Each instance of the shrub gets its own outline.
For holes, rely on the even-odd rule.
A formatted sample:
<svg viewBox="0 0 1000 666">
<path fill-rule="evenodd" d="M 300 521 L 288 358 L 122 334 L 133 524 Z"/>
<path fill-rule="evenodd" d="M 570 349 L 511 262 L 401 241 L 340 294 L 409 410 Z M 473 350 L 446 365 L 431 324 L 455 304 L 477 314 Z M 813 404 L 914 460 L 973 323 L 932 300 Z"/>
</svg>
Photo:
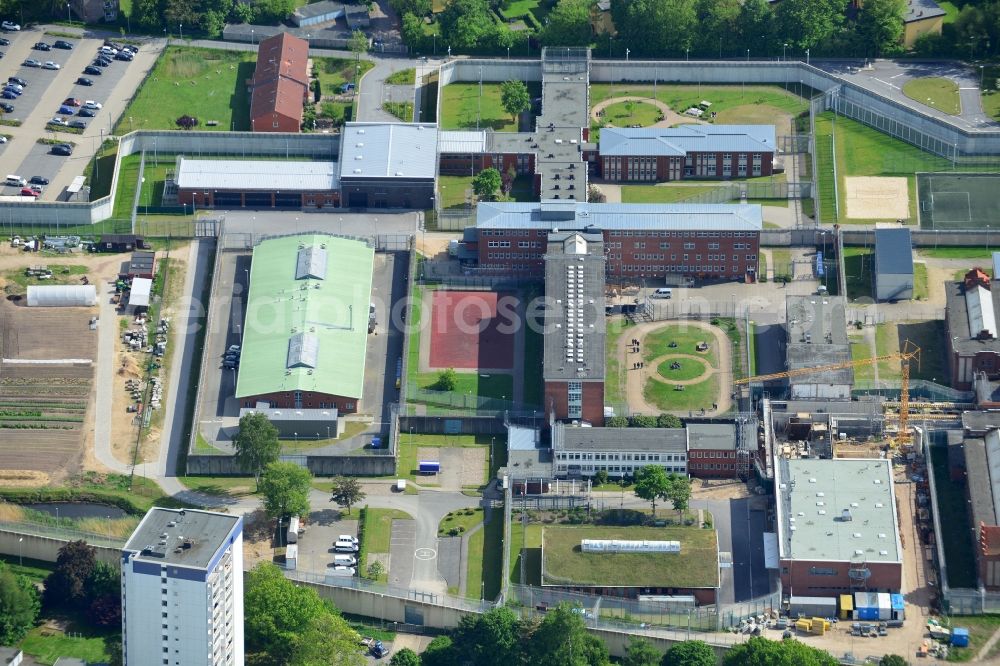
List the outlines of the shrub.
<svg viewBox="0 0 1000 666">
<path fill-rule="evenodd" d="M 179 127 L 186 130 L 190 130 L 199 125 L 199 120 L 195 117 L 188 115 L 184 115 L 176 119 L 175 124 Z"/>
</svg>

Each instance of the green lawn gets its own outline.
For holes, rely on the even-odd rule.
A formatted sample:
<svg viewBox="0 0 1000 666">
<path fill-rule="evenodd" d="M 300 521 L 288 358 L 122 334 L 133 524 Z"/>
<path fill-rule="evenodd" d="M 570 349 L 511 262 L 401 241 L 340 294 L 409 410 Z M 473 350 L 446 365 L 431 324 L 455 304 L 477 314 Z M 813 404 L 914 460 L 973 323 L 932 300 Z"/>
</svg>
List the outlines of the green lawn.
<svg viewBox="0 0 1000 666">
<path fill-rule="evenodd" d="M 756 336 L 756 324 L 750 321 L 750 329 L 748 332 L 747 339 L 749 347 L 749 357 L 751 366 L 748 373 L 751 376 L 755 376 L 757 373 Z"/>
<path fill-rule="evenodd" d="M 948 583 L 951 587 L 964 588 L 975 588 L 977 578 L 969 518 L 963 486 L 953 483 L 949 477 L 946 446 L 931 446 L 930 450 L 939 512 L 939 518 L 943 533 L 939 538 L 943 543 L 947 565 Z"/>
<path fill-rule="evenodd" d="M 26 576 L 33 584 L 41 583 L 54 570 L 54 563 L 28 558 L 22 558 L 15 555 L 0 555 L 0 560 L 8 570 L 15 574 Z"/>
<path fill-rule="evenodd" d="M 314 65 L 314 72 L 320 80 L 321 91 L 323 96 L 332 96 L 339 93 L 339 89 L 342 84 L 356 81 L 375 65 L 372 61 L 362 60 L 334 58 L 312 58 Z"/>
<path fill-rule="evenodd" d="M 391 102 L 383 102 L 383 110 L 404 122 L 412 122 L 414 117 L 414 106 L 412 102 Z"/>
<path fill-rule="evenodd" d="M 673 384 L 665 383 L 648 378 L 643 389 L 644 398 L 664 411 L 695 411 L 703 409 L 708 410 L 712 408 L 712 404 L 718 400 L 718 382 L 716 376 L 712 376 L 704 381 L 697 384 L 683 386 L 683 390 L 676 390 Z"/>
<path fill-rule="evenodd" d="M 922 77 L 908 81 L 903 85 L 902 92 L 909 98 L 943 112 L 952 115 L 957 115 L 961 113 L 961 104 L 959 95 L 958 86 L 954 81 L 941 77 Z"/>
<path fill-rule="evenodd" d="M 646 336 L 641 350 L 642 360 L 648 362 L 667 354 L 687 354 L 704 358 L 713 368 L 718 368 L 718 352 L 714 338 L 706 331 L 700 328 L 690 327 L 675 324 L 663 327 Z M 696 345 L 704 340 L 710 346 L 706 352 L 696 352 Z M 677 343 L 677 347 L 670 347 L 670 343 Z"/>
<path fill-rule="evenodd" d="M 874 255 L 871 247 L 844 247 L 844 262 L 847 284 L 846 295 L 849 300 L 856 300 L 860 298 L 872 298 L 873 292 Z"/>
<path fill-rule="evenodd" d="M 453 393 L 490 398 L 511 400 L 513 393 L 513 379 L 510 374 L 492 373 L 486 377 L 474 371 L 460 371 L 456 373 L 457 379 L 456 386 Z M 438 380 L 438 372 L 428 372 L 426 373 L 415 373 L 416 385 L 421 388 L 430 389 Z"/>
<path fill-rule="evenodd" d="M 165 49 L 114 129 L 117 135 L 136 129 L 177 129 L 176 119 L 184 114 L 196 117 L 200 122 L 198 130 L 250 130 L 249 111 L 249 98 L 245 81 L 252 76 L 256 54 L 249 52 L 170 46 Z M 208 126 L 207 121 L 218 121 L 216 126 Z"/>
<path fill-rule="evenodd" d="M 672 381 L 676 380 L 681 381 L 693 379 L 701 375 L 705 372 L 706 368 L 703 364 L 685 359 L 668 359 L 659 364 L 656 369 L 657 373 L 667 381 Z M 678 364 L 681 367 L 673 367 Z"/>
<path fill-rule="evenodd" d="M 256 485 L 253 477 L 235 477 L 225 476 L 221 477 L 201 476 L 181 476 L 178 480 L 191 490 L 211 495 L 230 497 L 237 497 L 254 495 Z"/>
<path fill-rule="evenodd" d="M 711 101 L 712 105 L 711 110 L 721 114 L 731 108 L 745 106 L 750 110 L 761 105 L 771 106 L 787 113 L 797 114 L 809 110 L 806 101 L 793 92 L 784 90 L 779 86 L 746 86 L 668 85 L 662 84 L 656 86 L 656 98 L 680 113 L 703 100 Z M 592 107 L 607 99 L 626 96 L 652 97 L 653 89 L 652 84 L 624 83 L 592 83 L 590 99 Z M 749 122 L 740 116 L 730 118 L 725 122 Z"/>
<path fill-rule="evenodd" d="M 51 265 L 52 276 L 48 279 L 42 280 L 35 276 L 28 277 L 23 268 L 10 271 L 3 276 L 5 281 L 24 287 L 31 285 L 61 285 L 66 284 L 75 285 L 80 284 L 80 276 L 86 275 L 89 271 L 89 267 L 82 265 Z"/>
<path fill-rule="evenodd" d="M 393 72 L 390 76 L 385 79 L 385 83 L 395 85 L 415 85 L 415 68 L 408 68 Z"/>
<path fill-rule="evenodd" d="M 391 536 L 392 521 L 395 519 L 412 520 L 412 516 L 400 510 L 392 509 L 371 508 L 366 506 L 364 510 L 364 516 L 361 528 L 359 556 L 362 572 L 367 571 L 367 554 L 372 553 L 389 553 Z M 385 581 L 389 577 L 385 574 L 379 579 Z"/>
<path fill-rule="evenodd" d="M 920 248 L 918 252 L 920 256 L 939 259 L 966 259 L 973 260 L 978 259 L 987 260 L 991 259 L 992 253 L 994 251 L 1000 250 L 1000 247 L 968 246 L 970 247 L 952 247 Z"/>
<path fill-rule="evenodd" d="M 482 99 L 480 105 L 479 82 L 462 82 L 446 85 L 442 93 L 442 107 L 439 111 L 439 122 L 442 129 L 477 129 L 477 117 L 479 118 L 478 127 L 482 129 L 490 128 L 495 131 L 518 131 L 517 121 L 502 108 L 500 92 L 501 82 L 484 82 Z M 527 82 L 529 93 L 533 98 L 541 95 L 539 82 Z"/>
<path fill-rule="evenodd" d="M 619 102 L 604 108 L 602 119 L 616 127 L 629 127 L 633 125 L 639 125 L 645 127 L 651 126 L 662 119 L 662 114 L 656 106 L 647 102 L 635 101 L 631 102 Z M 627 108 L 630 103 L 633 109 Z"/>
<path fill-rule="evenodd" d="M 521 571 L 523 566 L 525 573 L 525 582 L 529 585 L 541 585 L 541 551 L 543 526 L 539 524 L 522 525 L 520 515 L 515 513 L 512 519 L 511 529 L 510 562 L 511 567 L 510 580 L 515 583 L 521 583 Z"/>
<path fill-rule="evenodd" d="M 470 448 L 483 449 L 483 476 L 482 483 L 486 482 L 490 473 L 489 466 L 490 447 L 493 446 L 495 469 L 501 461 L 506 461 L 506 438 L 486 435 L 426 435 L 401 432 L 399 436 L 399 460 L 397 468 L 397 476 L 418 483 L 423 486 L 436 486 L 436 483 L 426 481 L 435 478 L 423 476 L 418 473 L 418 448 Z"/>
<path fill-rule="evenodd" d="M 712 587 L 718 584 L 719 576 L 716 535 L 714 531 L 697 527 L 670 526 L 661 528 L 588 526 L 580 527 L 546 526 L 544 530 L 544 575 L 548 584 L 564 583 L 585 585 L 618 586 Z M 670 540 L 681 541 L 681 553 L 585 553 L 580 550 L 581 539 Z"/>
<path fill-rule="evenodd" d="M 860 339 L 851 338 L 850 344 L 852 360 L 856 361 L 873 357 L 873 352 L 870 344 Z M 855 382 L 862 386 L 868 386 L 875 378 L 873 365 L 865 365 L 855 366 L 854 371 Z"/>
<path fill-rule="evenodd" d="M 914 273 L 914 279 L 913 298 L 916 300 L 926 300 L 928 297 L 928 280 L 927 267 L 926 263 L 913 263 Z"/>
<path fill-rule="evenodd" d="M 911 378 L 938 382 L 944 384 L 948 383 L 947 359 L 941 342 L 946 336 L 943 320 L 937 320 L 906 322 L 887 322 L 876 325 L 876 351 L 879 356 L 898 352 L 902 342 L 908 340 L 921 349 L 919 362 L 911 362 L 910 371 Z M 880 361 L 879 366 L 880 378 L 898 379 L 901 373 L 899 361 Z"/>
<path fill-rule="evenodd" d="M 455 536 L 448 533 L 450 530 L 455 529 L 460 530 L 459 534 L 467 532 L 483 521 L 483 510 L 480 506 L 476 508 L 462 509 L 450 512 L 440 521 L 438 529 L 438 537 Z"/>
<path fill-rule="evenodd" d="M 473 599 L 485 598 L 494 600 L 499 592 L 500 580 L 499 572 L 502 567 L 502 539 L 503 531 L 502 516 L 495 512 L 489 522 L 485 523 L 482 528 L 468 537 L 468 555 L 466 577 L 466 597 Z"/>
<path fill-rule="evenodd" d="M 773 265 L 772 268 L 775 277 L 786 275 L 790 277 L 792 273 L 791 258 L 791 253 L 789 249 L 776 248 L 771 251 Z"/>
<path fill-rule="evenodd" d="M 606 370 L 605 397 L 606 402 L 610 404 L 622 404 L 625 399 L 623 374 L 617 351 L 620 336 L 629 328 L 626 320 L 620 316 L 607 321 L 606 336 Z"/>
<path fill-rule="evenodd" d="M 992 635 L 1000 626 L 1000 615 L 992 615 L 966 616 L 952 616 L 949 623 L 950 627 L 964 627 L 969 629 L 969 647 L 965 648 L 950 647 L 948 658 L 948 662 L 965 662 L 972 661 Z M 985 656 L 986 660 L 981 663 L 995 663 L 991 658 L 1000 654 L 1000 644 L 994 644 Z"/>
<path fill-rule="evenodd" d="M 59 657 L 75 657 L 90 663 L 106 662 L 110 661 L 111 656 L 107 648 L 108 641 L 116 639 L 116 634 L 112 633 L 94 635 L 91 631 L 87 637 L 77 633 L 78 628 L 74 628 L 72 637 L 55 629 L 50 628 L 36 627 L 31 630 L 19 646 L 25 654 L 30 655 L 43 664 L 54 664 Z"/>
<path fill-rule="evenodd" d="M 720 188 L 712 185 L 680 186 L 661 185 L 657 186 L 649 185 L 621 185 L 621 199 L 623 203 L 669 203 L 680 202 Z"/>
<path fill-rule="evenodd" d="M 475 203 L 472 184 L 473 176 L 441 175 L 439 179 L 438 189 L 442 208 L 449 209 L 465 209 Z M 532 176 L 518 176 L 514 181 L 511 187 L 510 196 L 513 201 L 533 201 L 537 200 L 533 189 Z"/>
<path fill-rule="evenodd" d="M 521 17 L 531 13 L 539 23 L 543 24 L 551 8 L 556 3 L 551 0 L 513 0 L 501 12 L 504 18 L 511 19 Z"/>
<path fill-rule="evenodd" d="M 982 105 L 985 113 L 994 119 L 1000 118 L 1000 66 L 996 65 L 986 65 L 982 71 L 983 87 L 981 94 Z"/>
</svg>

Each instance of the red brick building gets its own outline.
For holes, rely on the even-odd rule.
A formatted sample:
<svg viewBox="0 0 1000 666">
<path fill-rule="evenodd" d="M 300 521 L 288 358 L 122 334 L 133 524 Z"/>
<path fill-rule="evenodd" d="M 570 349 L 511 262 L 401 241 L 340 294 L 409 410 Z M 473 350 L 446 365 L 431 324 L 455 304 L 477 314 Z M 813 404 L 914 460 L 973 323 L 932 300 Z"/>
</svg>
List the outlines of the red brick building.
<svg viewBox="0 0 1000 666">
<path fill-rule="evenodd" d="M 477 241 L 465 246 L 478 254 L 480 272 L 542 275 L 547 234 L 551 231 L 584 230 L 602 235 L 606 262 L 605 272 L 609 279 L 622 280 L 679 276 L 754 281 L 756 277 L 762 219 L 760 206 L 744 204 L 591 204 L 566 201 L 546 201 L 539 203 L 480 203 L 477 208 Z"/>
<path fill-rule="evenodd" d="M 774 125 L 698 125 L 686 124 L 672 128 L 605 128 L 601 130 L 598 161 L 601 176 L 608 181 L 632 181 L 661 182 L 688 179 L 724 179 L 768 176 L 774 172 L 775 134 Z"/>
<path fill-rule="evenodd" d="M 829 596 L 857 591 L 898 593 L 901 589 L 903 552 L 899 534 L 891 461 L 882 459 L 793 459 L 777 458 L 775 472 L 778 561 L 783 591 L 792 596 Z"/>
<path fill-rule="evenodd" d="M 598 427 L 604 424 L 605 338 L 606 327 L 604 309 L 605 262 L 601 235 L 576 232 L 553 232 L 547 237 L 545 261 L 545 294 L 548 302 L 544 311 L 543 360 L 544 410 L 556 420 L 586 421 Z"/>
<path fill-rule="evenodd" d="M 255 74 L 248 82 L 251 94 L 251 129 L 256 132 L 300 132 L 303 110 L 309 94 L 308 63 L 308 42 L 284 32 L 259 42 Z"/>
<path fill-rule="evenodd" d="M 752 424 L 714 423 L 688 423 L 687 428 L 687 454 L 688 458 L 687 471 L 692 478 L 744 478 L 750 473 L 752 457 L 756 449 L 756 426 Z M 743 447 L 741 443 L 737 428 L 743 428 Z"/>
<path fill-rule="evenodd" d="M 283 391 L 277 392 L 256 394 L 249 397 L 241 398 L 240 403 L 241 408 L 253 408 L 259 403 L 266 403 L 270 408 L 293 409 L 335 409 L 342 414 L 356 413 L 358 397 L 340 396 L 325 393 L 304 391 Z"/>
<path fill-rule="evenodd" d="M 944 337 L 947 344 L 951 373 L 951 384 L 954 388 L 965 390 L 972 388 L 974 379 L 977 375 L 989 381 L 1000 379 L 1000 337 L 995 313 L 1000 307 L 1000 300 L 992 288 L 991 281 L 987 274 L 978 268 L 968 272 L 962 282 L 950 282 L 945 284 L 946 296 L 946 319 L 947 333 Z"/>
</svg>

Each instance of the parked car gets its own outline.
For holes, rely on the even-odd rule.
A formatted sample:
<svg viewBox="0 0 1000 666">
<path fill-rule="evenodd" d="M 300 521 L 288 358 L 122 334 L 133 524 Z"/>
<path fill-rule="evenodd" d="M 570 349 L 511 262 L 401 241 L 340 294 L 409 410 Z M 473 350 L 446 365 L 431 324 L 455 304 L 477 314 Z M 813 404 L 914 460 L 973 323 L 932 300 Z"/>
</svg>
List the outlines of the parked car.
<svg viewBox="0 0 1000 666">
<path fill-rule="evenodd" d="M 20 31 L 21 27 L 20 25 L 10 21 L 4 21 L 0 23 L 0 29 L 7 31 Z"/>
<path fill-rule="evenodd" d="M 4 144 L 7 143 L 8 139 L 6 136 L 0 135 L 0 144 Z"/>
<path fill-rule="evenodd" d="M 42 69 L 51 70 L 58 70 L 62 67 L 53 61 L 45 61 L 42 65 Z"/>
<path fill-rule="evenodd" d="M 51 152 L 56 155 L 64 156 L 68 156 L 72 155 L 73 150 L 73 146 L 69 144 L 59 144 L 52 147 Z"/>
<path fill-rule="evenodd" d="M 123 61 L 131 62 L 134 57 L 129 51 L 120 51 L 115 57 L 116 60 Z"/>
<path fill-rule="evenodd" d="M 65 105 L 60 107 L 58 114 L 69 115 L 73 115 L 75 112 L 73 108 Z"/>
<path fill-rule="evenodd" d="M 131 44 L 127 44 L 123 46 L 123 50 L 127 50 L 136 55 L 139 51 L 139 47 L 137 45 Z"/>
<path fill-rule="evenodd" d="M 92 61 L 92 66 L 103 68 L 108 67 L 112 61 L 103 58 L 99 58 Z"/>
<path fill-rule="evenodd" d="M 50 183 L 49 179 L 42 176 L 36 176 L 32 176 L 29 180 L 29 183 L 33 184 L 46 185 Z"/>
<path fill-rule="evenodd" d="M 93 86 L 94 82 L 90 79 L 85 77 L 81 77 L 76 80 L 76 84 L 84 86 Z"/>
<path fill-rule="evenodd" d="M 82 102 L 79 98 L 67 98 L 61 103 L 67 106 L 80 107 L 82 104 Z"/>
<path fill-rule="evenodd" d="M 43 51 L 50 51 L 52 47 L 48 44 L 44 42 L 36 42 L 32 48 L 36 50 Z"/>
<path fill-rule="evenodd" d="M 0 103 L 0 110 L 6 113 L 14 113 L 14 106 L 8 103 Z"/>
<path fill-rule="evenodd" d="M 85 67 L 82 73 L 93 76 L 98 76 L 103 74 L 100 68 L 92 65 Z M 83 85 L 93 85 L 92 80 L 91 82 Z"/>
<path fill-rule="evenodd" d="M 25 187 L 20 190 L 20 195 L 23 196 L 38 197 L 39 193 L 29 188 Z"/>
<path fill-rule="evenodd" d="M 36 193 L 40 195 L 44 192 L 44 188 L 38 184 L 34 184 L 29 186 L 29 189 Z"/>
<path fill-rule="evenodd" d="M 14 76 L 10 76 L 12 77 L 8 77 L 8 83 L 15 83 L 23 87 L 27 87 L 28 83 L 27 81 L 21 78 Z"/>
<path fill-rule="evenodd" d="M 10 41 L 9 39 L 0 37 L 0 46 L 8 46 L 10 45 Z"/>
<path fill-rule="evenodd" d="M 83 107 L 88 109 L 99 110 L 102 108 L 102 104 L 98 102 L 92 100 L 88 100 L 84 102 Z"/>
<path fill-rule="evenodd" d="M 41 62 L 37 60 L 29 58 L 25 60 L 22 64 L 23 66 L 36 68 L 41 67 Z"/>
<path fill-rule="evenodd" d="M 3 93 L 10 93 L 15 98 L 19 97 L 22 93 L 22 91 L 13 87 L 7 86 L 3 88 Z"/>
<path fill-rule="evenodd" d="M 47 123 L 53 125 L 66 126 L 66 121 L 62 118 L 57 116 L 53 118 Z"/>
<path fill-rule="evenodd" d="M 4 88 L 8 88 L 14 90 L 19 93 L 23 93 L 23 86 L 19 84 L 15 83 L 9 80 L 4 86 Z"/>
<path fill-rule="evenodd" d="M 80 129 L 86 129 L 87 125 L 85 122 L 78 120 L 71 120 L 68 124 L 68 126 L 73 128 Z"/>
<path fill-rule="evenodd" d="M 112 56 L 116 55 L 119 51 L 115 48 L 107 45 L 102 45 L 98 50 L 99 53 L 107 55 Z"/>
<path fill-rule="evenodd" d="M 3 99 L 17 99 L 19 94 L 9 89 L 4 89 L 0 94 Z"/>
<path fill-rule="evenodd" d="M 95 117 L 97 113 L 96 111 L 91 109 L 81 108 L 77 115 L 81 117 L 85 117 L 90 118 Z"/>
<path fill-rule="evenodd" d="M 57 40 L 51 45 L 55 48 L 66 50 L 73 50 L 73 44 L 64 40 Z"/>
</svg>

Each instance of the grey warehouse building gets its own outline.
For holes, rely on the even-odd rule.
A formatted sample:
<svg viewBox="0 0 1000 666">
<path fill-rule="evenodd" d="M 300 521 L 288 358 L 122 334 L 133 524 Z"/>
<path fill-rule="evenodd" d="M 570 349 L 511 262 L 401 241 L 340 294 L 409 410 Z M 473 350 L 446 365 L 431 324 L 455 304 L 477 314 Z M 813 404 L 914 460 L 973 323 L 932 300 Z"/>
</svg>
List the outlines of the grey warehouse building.
<svg viewBox="0 0 1000 666">
<path fill-rule="evenodd" d="M 340 178 L 343 208 L 387 208 L 428 209 L 434 207 L 435 185 L 437 170 L 437 148 L 438 132 L 436 124 L 418 123 L 373 123 L 351 122 L 345 124 L 341 137 L 340 158 Z"/>
<path fill-rule="evenodd" d="M 906 228 L 888 228 L 875 230 L 875 297 L 876 301 L 907 300 L 913 299 L 914 271 L 910 230 Z"/>
</svg>

